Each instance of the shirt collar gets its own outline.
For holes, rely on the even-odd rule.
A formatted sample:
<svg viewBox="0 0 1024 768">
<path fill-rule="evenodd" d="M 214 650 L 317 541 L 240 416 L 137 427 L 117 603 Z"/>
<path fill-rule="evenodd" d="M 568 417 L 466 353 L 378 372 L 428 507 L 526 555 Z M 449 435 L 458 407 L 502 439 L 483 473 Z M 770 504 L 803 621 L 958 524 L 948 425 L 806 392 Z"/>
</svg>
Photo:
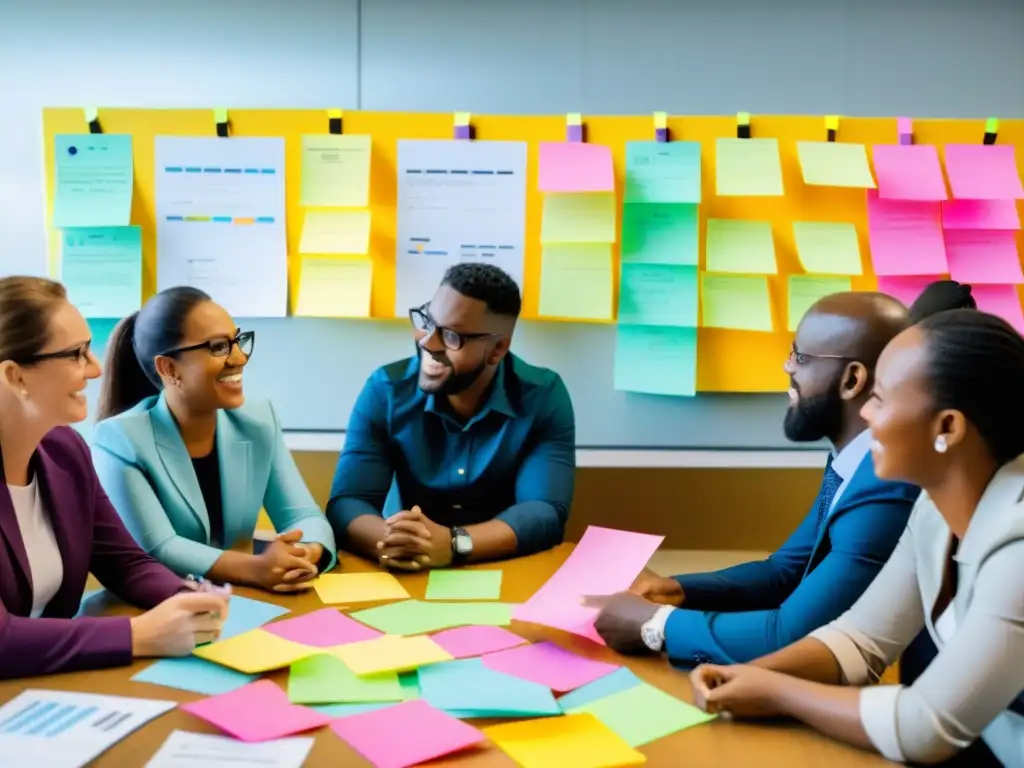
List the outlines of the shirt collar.
<svg viewBox="0 0 1024 768">
<path fill-rule="evenodd" d="M 515 375 L 514 370 L 507 365 L 510 355 L 508 355 L 499 364 L 492 383 L 489 394 L 479 411 L 466 423 L 465 429 L 486 417 L 492 411 L 499 412 L 511 418 L 518 418 L 519 414 L 510 402 L 505 384 L 506 376 Z M 435 413 L 445 413 L 448 408 L 439 404 L 434 393 L 426 397 L 425 411 Z"/>
<path fill-rule="evenodd" d="M 856 470 L 870 450 L 871 438 L 870 430 L 865 429 L 844 448 L 837 455 L 833 450 L 831 467 L 840 477 L 843 481 L 847 481 L 852 477 Z"/>
</svg>

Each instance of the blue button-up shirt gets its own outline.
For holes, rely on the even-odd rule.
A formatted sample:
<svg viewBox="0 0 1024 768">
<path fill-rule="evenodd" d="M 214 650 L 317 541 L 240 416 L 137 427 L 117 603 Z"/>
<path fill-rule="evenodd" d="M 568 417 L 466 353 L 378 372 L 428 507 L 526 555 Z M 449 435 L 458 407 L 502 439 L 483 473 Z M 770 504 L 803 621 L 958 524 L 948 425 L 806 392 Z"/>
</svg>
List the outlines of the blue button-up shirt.
<svg viewBox="0 0 1024 768">
<path fill-rule="evenodd" d="M 554 371 L 529 365 L 509 353 L 500 364 L 480 412 L 464 421 L 451 410 L 445 398 L 423 393 L 418 386 L 418 357 L 383 366 L 371 375 L 353 408 L 326 512 L 339 537 L 344 538 L 351 521 L 364 514 L 381 515 L 394 477 L 404 509 L 417 505 L 433 521 L 444 526 L 464 526 L 498 519 L 509 525 L 517 536 L 517 554 L 526 555 L 561 544 L 573 494 L 575 466 L 575 427 L 572 403 L 564 383 Z"/>
</svg>

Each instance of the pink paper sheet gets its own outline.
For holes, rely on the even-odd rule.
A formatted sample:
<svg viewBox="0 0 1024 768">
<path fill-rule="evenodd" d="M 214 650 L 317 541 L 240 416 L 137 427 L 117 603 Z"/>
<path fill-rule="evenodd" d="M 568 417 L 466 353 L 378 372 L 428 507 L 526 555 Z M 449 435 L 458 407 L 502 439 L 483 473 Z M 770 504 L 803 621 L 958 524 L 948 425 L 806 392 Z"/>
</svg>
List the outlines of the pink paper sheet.
<svg viewBox="0 0 1024 768">
<path fill-rule="evenodd" d="M 974 229 L 997 230 L 1020 230 L 1021 224 L 1016 202 L 1012 200 L 951 200 L 942 202 L 942 225 L 945 230 Z"/>
<path fill-rule="evenodd" d="M 516 608 L 512 615 L 514 619 L 561 629 L 585 637 L 603 645 L 603 641 L 596 632 L 593 625 L 598 609 L 584 607 L 581 603 L 582 596 L 611 594 L 628 589 L 663 541 L 664 537 L 594 526 L 590 526 L 563 565 L 530 599 Z"/>
<path fill-rule="evenodd" d="M 904 276 L 878 277 L 877 282 L 879 292 L 892 296 L 908 307 L 917 299 L 928 285 L 934 282 L 945 278 L 939 275 L 932 276 Z"/>
<path fill-rule="evenodd" d="M 1024 187 L 1017 169 L 1014 145 L 1010 144 L 978 145 L 949 144 L 945 146 L 945 165 L 953 197 L 977 200 L 1008 200 L 1024 199 Z"/>
<path fill-rule="evenodd" d="M 527 640 L 501 627 L 493 626 L 463 626 L 442 631 L 431 635 L 432 639 L 456 659 L 475 657 L 526 644 Z"/>
<path fill-rule="evenodd" d="M 337 719 L 331 725 L 332 730 L 377 768 L 405 768 L 461 750 L 484 741 L 485 737 L 481 731 L 433 707 L 423 700 L 413 700 L 382 709 Z"/>
<path fill-rule="evenodd" d="M 874 271 L 877 276 L 948 274 L 948 269 L 941 220 L 939 203 L 918 202 L 880 199 L 878 190 L 867 190 L 867 202 L 869 241 Z"/>
<path fill-rule="evenodd" d="M 542 142 L 539 147 L 539 190 L 546 193 L 597 192 L 614 191 L 614 172 L 610 148 L 604 145 L 575 142 Z"/>
<path fill-rule="evenodd" d="M 1024 283 L 1024 278 L 1016 244 L 1016 233 L 1012 231 L 960 230 L 950 230 L 945 233 L 946 250 L 950 276 L 954 280 L 968 284 L 979 283 L 1016 284 Z"/>
<path fill-rule="evenodd" d="M 1024 316 L 1016 286 L 1010 285 L 973 285 L 972 293 L 978 305 L 978 309 L 1003 318 L 1019 332 L 1024 334 Z"/>
<path fill-rule="evenodd" d="M 948 198 L 936 148 L 931 145 L 874 145 L 872 151 L 879 196 L 883 199 L 926 201 L 940 201 Z"/>
<path fill-rule="evenodd" d="M 304 615 L 267 625 L 262 627 L 267 631 L 283 638 L 307 645 L 323 648 L 374 639 L 380 637 L 382 633 L 359 622 L 333 608 L 325 608 Z"/>
<path fill-rule="evenodd" d="M 568 651 L 551 642 L 542 642 L 489 654 L 482 657 L 483 664 L 492 670 L 543 685 L 558 693 L 568 692 L 614 672 L 621 667 L 612 664 L 591 660 Z"/>
<path fill-rule="evenodd" d="M 331 722 L 331 718 L 307 707 L 292 704 L 283 690 L 271 680 L 263 679 L 249 684 L 230 692 L 182 705 L 181 709 L 209 722 L 235 738 L 247 742 L 259 742 L 283 737 L 320 727 Z"/>
</svg>

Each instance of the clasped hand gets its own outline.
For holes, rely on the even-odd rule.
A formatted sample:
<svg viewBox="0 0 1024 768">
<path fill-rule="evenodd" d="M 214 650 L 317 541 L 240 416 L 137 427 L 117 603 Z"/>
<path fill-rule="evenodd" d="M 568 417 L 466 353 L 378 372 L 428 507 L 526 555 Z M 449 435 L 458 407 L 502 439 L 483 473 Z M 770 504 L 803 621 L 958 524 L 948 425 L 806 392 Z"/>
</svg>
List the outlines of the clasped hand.
<svg viewBox="0 0 1024 768">
<path fill-rule="evenodd" d="M 450 529 L 434 522 L 425 515 L 418 506 L 413 506 L 411 510 L 400 512 L 386 519 L 386 537 L 377 543 L 378 560 L 381 566 L 400 570 L 415 571 L 425 568 L 444 567 L 451 563 L 452 557 Z"/>
<path fill-rule="evenodd" d="M 318 573 L 317 564 L 321 558 L 323 550 L 321 544 L 301 542 L 303 533 L 300 529 L 278 535 L 254 561 L 254 580 L 260 587 L 277 592 L 294 592 L 309 589 Z"/>
<path fill-rule="evenodd" d="M 749 665 L 700 665 L 692 671 L 690 678 L 695 705 L 709 713 L 717 713 L 728 717 L 745 718 L 769 718 L 784 714 L 779 707 L 777 694 L 785 676 L 780 673 Z"/>
</svg>

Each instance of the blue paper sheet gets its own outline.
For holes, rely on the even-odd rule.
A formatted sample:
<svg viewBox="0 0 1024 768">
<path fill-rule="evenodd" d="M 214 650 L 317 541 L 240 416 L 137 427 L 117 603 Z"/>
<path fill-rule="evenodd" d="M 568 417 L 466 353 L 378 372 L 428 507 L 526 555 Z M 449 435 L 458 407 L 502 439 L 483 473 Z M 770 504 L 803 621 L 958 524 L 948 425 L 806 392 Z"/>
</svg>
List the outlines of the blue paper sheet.
<svg viewBox="0 0 1024 768">
<path fill-rule="evenodd" d="M 473 717 L 498 716 L 514 716 L 560 714 L 560 709 L 550 689 L 545 686 L 488 669 L 478 657 L 439 663 L 423 667 L 419 671 L 420 696 L 434 707 L 448 711 L 471 711 Z"/>
<path fill-rule="evenodd" d="M 227 639 L 259 627 L 284 614 L 289 613 L 289 609 L 266 602 L 234 595 L 230 599 L 229 615 L 223 627 L 220 640 Z"/>
<path fill-rule="evenodd" d="M 123 227 L 129 224 L 133 193 L 133 159 L 131 135 L 101 134 L 62 134 L 54 137 L 55 177 L 52 223 L 53 227 Z"/>
<path fill-rule="evenodd" d="M 625 690 L 642 683 L 642 680 L 626 667 L 622 667 L 614 672 L 564 695 L 557 700 L 563 712 L 583 706 L 597 700 Z"/>
<path fill-rule="evenodd" d="M 255 680 L 257 676 L 244 674 L 212 662 L 196 657 L 161 659 L 132 677 L 132 681 L 154 684 L 207 695 L 217 695 L 235 690 Z"/>
<path fill-rule="evenodd" d="M 360 703 L 317 705 L 310 706 L 309 708 L 326 715 L 337 718 L 345 717 L 360 714 L 385 708 L 391 706 L 395 706 L 396 702 L 382 702 L 380 703 Z"/>
</svg>

